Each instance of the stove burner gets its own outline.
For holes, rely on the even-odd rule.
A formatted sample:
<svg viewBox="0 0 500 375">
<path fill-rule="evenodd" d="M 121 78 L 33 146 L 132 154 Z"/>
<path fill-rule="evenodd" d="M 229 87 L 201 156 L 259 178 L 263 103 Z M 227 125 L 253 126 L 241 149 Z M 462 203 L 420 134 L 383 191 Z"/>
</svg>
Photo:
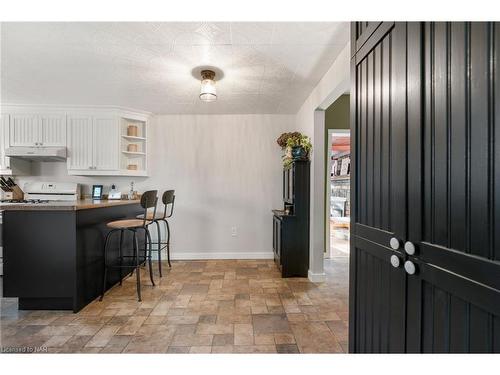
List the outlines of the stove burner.
<svg viewBox="0 0 500 375">
<path fill-rule="evenodd" d="M 8 199 L 4 200 L 1 200 L 0 203 L 4 203 L 21 204 L 38 204 L 49 203 L 49 201 L 48 200 L 34 199 L 25 200 L 23 199 Z"/>
</svg>

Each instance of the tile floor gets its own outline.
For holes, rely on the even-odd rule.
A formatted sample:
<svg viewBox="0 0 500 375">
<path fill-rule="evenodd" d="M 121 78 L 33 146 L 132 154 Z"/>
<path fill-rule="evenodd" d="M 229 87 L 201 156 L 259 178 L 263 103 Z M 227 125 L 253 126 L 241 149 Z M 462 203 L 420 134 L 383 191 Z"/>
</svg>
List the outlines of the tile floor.
<svg viewBox="0 0 500 375">
<path fill-rule="evenodd" d="M 136 301 L 135 277 L 127 278 L 121 287 L 116 286 L 106 294 L 103 302 L 94 301 L 78 313 L 58 311 L 17 311 L 17 299 L 1 298 L 1 348 L 4 353 L 15 347 L 46 347 L 48 352 L 72 353 L 342 353 L 347 351 L 348 312 L 347 293 L 347 258 L 325 259 L 327 283 L 315 284 L 301 278 L 281 279 L 272 260 L 175 261 L 161 280 L 156 274 L 157 286 L 153 287 L 147 283 L 148 277 L 143 269 L 143 302 Z"/>
</svg>

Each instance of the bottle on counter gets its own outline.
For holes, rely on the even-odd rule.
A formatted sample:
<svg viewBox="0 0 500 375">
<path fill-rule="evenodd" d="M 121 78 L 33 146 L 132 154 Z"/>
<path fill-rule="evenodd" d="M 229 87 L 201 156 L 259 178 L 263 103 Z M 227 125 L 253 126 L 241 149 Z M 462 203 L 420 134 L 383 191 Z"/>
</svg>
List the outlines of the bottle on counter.
<svg viewBox="0 0 500 375">
<path fill-rule="evenodd" d="M 130 189 L 128 197 L 129 200 L 133 200 L 135 197 L 134 187 L 134 183 L 132 180 L 130 184 Z"/>
</svg>

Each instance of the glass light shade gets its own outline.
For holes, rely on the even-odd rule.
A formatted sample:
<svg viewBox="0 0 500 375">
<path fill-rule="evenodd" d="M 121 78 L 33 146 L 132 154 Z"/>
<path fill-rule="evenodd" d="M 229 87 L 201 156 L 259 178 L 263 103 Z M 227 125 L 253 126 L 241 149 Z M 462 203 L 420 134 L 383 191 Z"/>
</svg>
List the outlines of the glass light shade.
<svg viewBox="0 0 500 375">
<path fill-rule="evenodd" d="M 203 79 L 201 82 L 201 88 L 199 97 L 201 101 L 210 102 L 216 101 L 217 97 L 215 83 L 215 81 L 211 79 Z"/>
</svg>

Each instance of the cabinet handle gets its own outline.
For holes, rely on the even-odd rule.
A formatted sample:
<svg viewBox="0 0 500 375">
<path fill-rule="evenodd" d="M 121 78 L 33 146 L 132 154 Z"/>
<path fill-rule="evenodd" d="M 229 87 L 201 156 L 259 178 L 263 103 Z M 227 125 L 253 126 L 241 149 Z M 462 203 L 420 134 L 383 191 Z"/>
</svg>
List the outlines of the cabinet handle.
<svg viewBox="0 0 500 375">
<path fill-rule="evenodd" d="M 404 245 L 405 252 L 409 255 L 414 255 L 416 251 L 416 249 L 413 243 L 409 241 L 407 241 Z"/>
<path fill-rule="evenodd" d="M 415 264 L 411 261 L 406 261 L 404 264 L 405 271 L 410 275 L 414 275 L 416 272 L 416 268 Z"/>
<path fill-rule="evenodd" d="M 391 265 L 395 268 L 398 268 L 400 265 L 400 258 L 398 256 L 394 255 L 393 254 L 390 258 Z"/>
<path fill-rule="evenodd" d="M 392 237 L 390 240 L 390 247 L 395 250 L 399 249 L 400 245 L 400 241 L 395 237 Z"/>
</svg>

